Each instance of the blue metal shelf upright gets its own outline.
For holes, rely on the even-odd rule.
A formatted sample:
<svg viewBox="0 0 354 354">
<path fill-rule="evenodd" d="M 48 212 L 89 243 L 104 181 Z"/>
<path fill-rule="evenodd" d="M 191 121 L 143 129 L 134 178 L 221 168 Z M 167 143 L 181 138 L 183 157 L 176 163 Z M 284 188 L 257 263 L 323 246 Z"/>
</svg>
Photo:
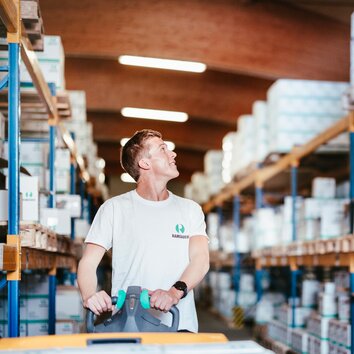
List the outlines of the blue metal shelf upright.
<svg viewBox="0 0 354 354">
<path fill-rule="evenodd" d="M 350 112 L 349 125 L 350 149 L 350 219 L 350 233 L 353 234 L 354 230 L 354 222 L 353 218 L 354 212 L 354 111 Z M 353 255 L 349 266 L 350 278 L 350 311 L 351 333 L 351 354 L 354 354 L 354 268 Z"/>
<path fill-rule="evenodd" d="M 19 231 L 19 211 L 20 207 L 19 202 L 19 133 L 20 107 L 20 93 L 19 62 L 20 58 L 19 53 L 19 43 L 9 43 L 9 68 L 8 91 L 8 104 L 9 108 L 8 115 L 8 133 L 9 169 L 8 173 L 9 181 L 8 191 L 9 197 L 8 220 L 8 232 L 7 243 L 15 245 L 20 252 Z M 9 273 L 7 277 L 8 283 L 8 319 L 9 337 L 19 337 L 19 294 L 20 264 L 17 264 L 17 271 Z"/>
</svg>

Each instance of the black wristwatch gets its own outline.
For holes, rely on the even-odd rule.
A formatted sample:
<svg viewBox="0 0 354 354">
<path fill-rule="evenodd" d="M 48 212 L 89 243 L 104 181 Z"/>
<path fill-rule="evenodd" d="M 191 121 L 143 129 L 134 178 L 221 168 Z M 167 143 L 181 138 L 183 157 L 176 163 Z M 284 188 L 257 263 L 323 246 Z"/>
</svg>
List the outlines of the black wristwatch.
<svg viewBox="0 0 354 354">
<path fill-rule="evenodd" d="M 185 298 L 188 292 L 188 289 L 186 283 L 182 281 L 178 281 L 172 286 L 178 290 L 183 291 L 183 297 L 182 295 L 181 299 Z"/>
</svg>

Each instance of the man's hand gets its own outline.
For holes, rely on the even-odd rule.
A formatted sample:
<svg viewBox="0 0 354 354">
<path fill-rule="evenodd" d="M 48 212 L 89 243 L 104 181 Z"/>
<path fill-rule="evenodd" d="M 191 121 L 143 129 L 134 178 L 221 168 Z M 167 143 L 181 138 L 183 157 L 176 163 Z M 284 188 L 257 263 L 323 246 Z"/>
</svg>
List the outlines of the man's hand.
<svg viewBox="0 0 354 354">
<path fill-rule="evenodd" d="M 99 315 L 104 312 L 113 311 L 114 307 L 114 305 L 112 305 L 112 301 L 110 296 L 104 291 L 103 290 L 94 294 L 84 301 L 84 307 L 90 309 L 94 314 Z"/>
<path fill-rule="evenodd" d="M 150 305 L 151 307 L 161 311 L 168 312 L 172 306 L 178 304 L 179 301 L 183 295 L 183 292 L 173 287 L 170 290 L 166 291 L 167 290 L 158 289 L 153 291 L 149 291 L 150 301 Z"/>
</svg>

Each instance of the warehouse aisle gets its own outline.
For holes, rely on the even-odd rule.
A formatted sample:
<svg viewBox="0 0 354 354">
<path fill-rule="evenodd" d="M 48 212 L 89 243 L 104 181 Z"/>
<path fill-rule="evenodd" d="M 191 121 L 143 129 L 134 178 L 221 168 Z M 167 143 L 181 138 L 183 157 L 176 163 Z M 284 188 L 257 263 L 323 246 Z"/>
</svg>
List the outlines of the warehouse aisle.
<svg viewBox="0 0 354 354">
<path fill-rule="evenodd" d="M 240 330 L 233 329 L 229 328 L 225 322 L 220 318 L 216 315 L 205 309 L 201 307 L 197 307 L 198 318 L 199 322 L 199 332 L 213 333 L 214 332 L 220 333 L 224 333 L 229 340 L 246 340 L 252 338 L 252 331 L 250 327 L 246 327 Z"/>
</svg>

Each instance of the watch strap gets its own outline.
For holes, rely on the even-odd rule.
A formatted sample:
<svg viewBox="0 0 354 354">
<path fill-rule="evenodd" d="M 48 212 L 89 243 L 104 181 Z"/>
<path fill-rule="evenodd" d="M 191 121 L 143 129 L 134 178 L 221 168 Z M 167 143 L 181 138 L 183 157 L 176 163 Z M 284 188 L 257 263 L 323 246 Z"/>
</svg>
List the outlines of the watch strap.
<svg viewBox="0 0 354 354">
<path fill-rule="evenodd" d="M 172 286 L 178 290 L 183 291 L 183 295 L 182 295 L 181 299 L 185 298 L 188 292 L 188 288 L 185 282 L 181 281 L 178 281 Z"/>
</svg>

